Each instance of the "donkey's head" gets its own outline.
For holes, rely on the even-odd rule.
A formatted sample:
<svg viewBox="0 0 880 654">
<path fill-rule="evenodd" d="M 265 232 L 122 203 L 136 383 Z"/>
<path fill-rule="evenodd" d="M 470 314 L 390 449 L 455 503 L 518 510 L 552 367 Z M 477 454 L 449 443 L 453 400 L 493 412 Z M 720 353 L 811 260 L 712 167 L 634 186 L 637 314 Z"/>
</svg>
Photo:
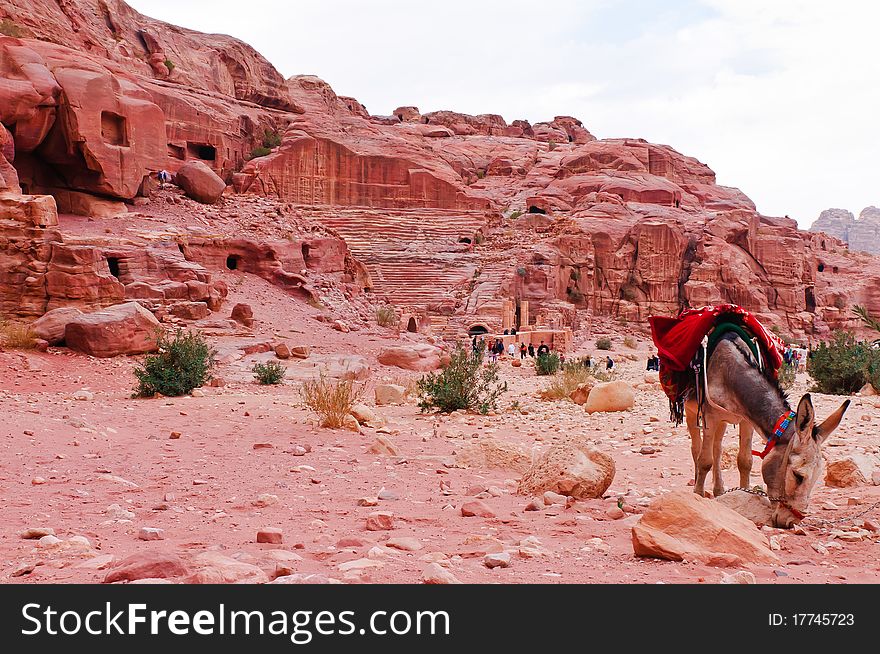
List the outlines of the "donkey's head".
<svg viewBox="0 0 880 654">
<path fill-rule="evenodd" d="M 799 403 L 794 423 L 787 429 L 790 436 L 788 442 L 784 440 L 767 455 L 762 466 L 762 472 L 772 504 L 774 525 L 783 528 L 789 528 L 802 520 L 808 508 L 811 494 L 822 473 L 822 459 L 820 448 L 830 435 L 839 425 L 850 403 L 846 401 L 820 425 L 815 425 L 815 414 L 810 395 L 806 393 Z"/>
</svg>

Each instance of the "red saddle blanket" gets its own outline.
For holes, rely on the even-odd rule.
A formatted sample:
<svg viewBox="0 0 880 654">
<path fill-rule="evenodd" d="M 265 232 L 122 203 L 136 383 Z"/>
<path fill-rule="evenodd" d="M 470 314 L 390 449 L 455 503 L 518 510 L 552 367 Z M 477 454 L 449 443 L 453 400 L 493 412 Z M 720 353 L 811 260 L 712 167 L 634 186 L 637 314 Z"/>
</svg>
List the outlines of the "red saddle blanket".
<svg viewBox="0 0 880 654">
<path fill-rule="evenodd" d="M 665 368 L 666 373 L 687 371 L 704 337 L 720 322 L 735 322 L 740 324 L 757 338 L 767 371 L 775 377 L 782 364 L 782 353 L 785 348 L 784 343 L 761 324 L 754 315 L 736 305 L 726 304 L 682 311 L 677 318 L 658 316 L 649 317 L 653 340 L 661 360 L 661 371 Z"/>
</svg>

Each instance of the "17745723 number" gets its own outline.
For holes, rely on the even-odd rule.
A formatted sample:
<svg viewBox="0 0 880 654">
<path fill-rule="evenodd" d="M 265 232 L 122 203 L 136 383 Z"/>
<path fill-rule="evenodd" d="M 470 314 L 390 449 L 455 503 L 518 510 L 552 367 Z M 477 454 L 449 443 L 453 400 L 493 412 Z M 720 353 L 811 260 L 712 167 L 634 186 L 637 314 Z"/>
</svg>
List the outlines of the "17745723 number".
<svg viewBox="0 0 880 654">
<path fill-rule="evenodd" d="M 770 613 L 768 619 L 769 625 L 775 627 L 784 627 L 788 626 L 803 627 L 808 627 L 812 626 L 816 627 L 855 626 L 854 614 L 848 613 L 794 613 L 789 615 L 785 615 L 777 613 Z"/>
</svg>

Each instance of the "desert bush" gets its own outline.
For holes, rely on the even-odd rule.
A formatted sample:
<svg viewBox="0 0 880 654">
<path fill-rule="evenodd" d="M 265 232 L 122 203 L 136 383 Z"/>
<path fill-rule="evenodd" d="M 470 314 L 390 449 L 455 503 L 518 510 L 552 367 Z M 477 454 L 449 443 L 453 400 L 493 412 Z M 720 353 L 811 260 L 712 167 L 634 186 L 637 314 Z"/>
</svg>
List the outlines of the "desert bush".
<svg viewBox="0 0 880 654">
<path fill-rule="evenodd" d="M 584 300 L 584 296 L 578 289 L 572 288 L 568 288 L 567 293 L 569 301 L 574 304 L 579 304 Z"/>
<path fill-rule="evenodd" d="M 417 392 L 419 399 L 419 406 L 423 412 L 434 411 L 449 413 L 459 410 L 477 411 L 483 414 L 495 409 L 499 398 L 507 389 L 507 384 L 500 382 L 497 363 L 483 367 L 485 345 L 475 351 L 462 343 L 457 343 L 451 353 L 449 364 L 440 371 L 423 376 L 417 383 Z"/>
<path fill-rule="evenodd" d="M 592 371 L 584 366 L 579 362 L 567 362 L 563 365 L 560 373 L 553 376 L 548 387 L 541 392 L 541 398 L 548 400 L 562 400 L 567 399 L 578 386 L 591 380 L 592 376 Z"/>
<path fill-rule="evenodd" d="M 281 136 L 276 132 L 266 129 L 263 134 L 262 143 L 263 147 L 271 149 L 280 146 L 282 142 Z"/>
<path fill-rule="evenodd" d="M 33 349 L 36 345 L 36 337 L 31 330 L 29 326 L 19 323 L 0 320 L 0 344 L 11 349 Z"/>
<path fill-rule="evenodd" d="M 321 427 L 335 429 L 342 427 L 354 404 L 358 402 L 363 394 L 363 386 L 352 380 L 337 380 L 326 377 L 322 374 L 319 378 L 303 382 L 300 391 L 304 405 L 314 412 L 319 418 Z"/>
<path fill-rule="evenodd" d="M 827 343 L 821 343 L 808 359 L 808 371 L 815 383 L 813 391 L 830 394 L 853 394 L 868 382 L 880 385 L 880 350 L 873 349 L 869 343 L 858 341 L 852 333 L 840 331 L 836 333 L 832 341 Z"/>
<path fill-rule="evenodd" d="M 603 363 L 601 366 L 595 365 L 590 369 L 590 376 L 598 382 L 603 383 L 613 381 L 617 378 L 617 368 L 613 368 L 611 371 L 605 369 Z"/>
<path fill-rule="evenodd" d="M 264 364 L 256 363 L 253 368 L 252 371 L 259 384 L 264 385 L 280 385 L 286 373 L 286 368 L 277 361 L 270 361 Z"/>
<path fill-rule="evenodd" d="M 271 149 L 264 146 L 259 146 L 252 149 L 250 158 L 252 159 L 262 157 L 267 155 L 271 153 Z"/>
<path fill-rule="evenodd" d="M 781 389 L 788 390 L 794 385 L 796 378 L 796 366 L 784 362 L 778 372 L 778 378 Z"/>
<path fill-rule="evenodd" d="M 525 277 L 527 274 L 527 268 L 521 266 L 517 268 L 517 274 L 521 277 Z"/>
<path fill-rule="evenodd" d="M 538 376 L 546 376 L 555 375 L 559 370 L 561 366 L 561 360 L 558 354 L 552 351 L 551 353 L 537 356 L 535 360 L 535 368 Z"/>
<path fill-rule="evenodd" d="M 187 332 L 179 328 L 172 339 L 162 332 L 157 337 L 159 350 L 157 354 L 148 355 L 139 367 L 133 371 L 137 380 L 135 397 L 149 397 L 158 393 L 164 396 L 174 397 L 189 394 L 193 389 L 203 386 L 210 378 L 210 372 L 215 363 L 215 354 L 201 334 L 197 332 Z"/>
<path fill-rule="evenodd" d="M 384 305 L 375 309 L 375 316 L 377 324 L 382 327 L 393 327 L 397 326 L 399 319 L 395 308 L 390 305 Z"/>
<path fill-rule="evenodd" d="M 603 337 L 596 340 L 595 345 L 598 350 L 606 351 L 611 350 L 612 346 L 612 342 L 610 338 L 607 337 Z"/>
<path fill-rule="evenodd" d="M 11 19 L 6 18 L 0 21 L 0 34 L 11 37 L 18 38 L 26 38 L 31 36 L 31 31 L 16 24 Z"/>
<path fill-rule="evenodd" d="M 510 214 L 510 218 L 511 220 L 515 220 L 517 219 L 523 215 L 523 211 L 521 210 L 515 210 Z"/>
<path fill-rule="evenodd" d="M 175 64 L 169 59 L 167 59 L 163 62 L 167 69 L 169 74 L 171 74 L 175 68 Z"/>
<path fill-rule="evenodd" d="M 626 336 L 624 339 L 624 345 L 629 348 L 634 349 L 638 348 L 637 347 L 637 343 L 634 337 L 630 336 Z"/>
</svg>

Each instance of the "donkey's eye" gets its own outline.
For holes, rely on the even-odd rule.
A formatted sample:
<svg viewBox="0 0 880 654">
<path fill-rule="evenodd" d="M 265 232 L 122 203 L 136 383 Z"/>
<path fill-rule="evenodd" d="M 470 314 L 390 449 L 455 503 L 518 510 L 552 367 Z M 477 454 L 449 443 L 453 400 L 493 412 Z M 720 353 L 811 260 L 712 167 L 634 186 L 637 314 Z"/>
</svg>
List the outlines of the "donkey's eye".
<svg viewBox="0 0 880 654">
<path fill-rule="evenodd" d="M 799 472 L 793 472 L 793 475 L 795 480 L 798 485 L 802 484 L 804 482 L 805 478 L 803 474 Z"/>
</svg>

